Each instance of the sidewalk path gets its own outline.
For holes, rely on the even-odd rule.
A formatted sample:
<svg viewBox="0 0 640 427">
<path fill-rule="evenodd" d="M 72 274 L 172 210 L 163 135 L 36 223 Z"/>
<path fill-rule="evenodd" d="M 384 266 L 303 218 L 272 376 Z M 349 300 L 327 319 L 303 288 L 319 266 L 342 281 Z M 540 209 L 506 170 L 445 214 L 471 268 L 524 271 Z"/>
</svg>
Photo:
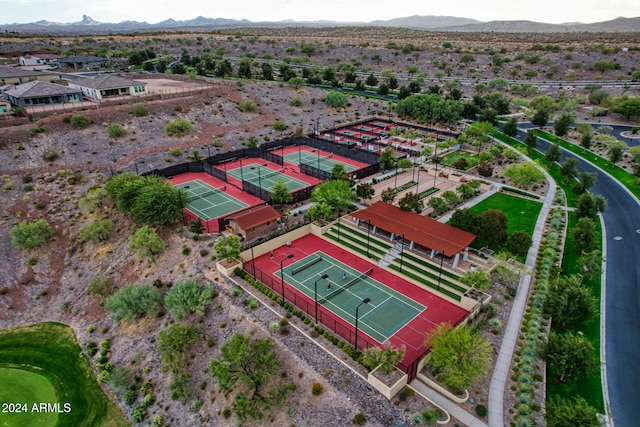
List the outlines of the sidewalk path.
<svg viewBox="0 0 640 427">
<path fill-rule="evenodd" d="M 504 427 L 504 392 L 519 331 L 532 283 L 532 276 L 541 242 L 546 220 L 552 207 L 557 187 L 555 182 L 544 170 L 549 187 L 542 209 L 538 218 L 532 238 L 532 245 L 528 253 L 525 263 L 531 269 L 521 278 L 506 328 L 505 333 L 496 362 L 490 385 L 488 401 L 488 418 L 490 427 Z M 527 158 L 528 162 L 532 160 Z"/>
<path fill-rule="evenodd" d="M 471 427 L 488 427 L 487 424 L 477 418 L 462 408 L 457 404 L 437 392 L 416 378 L 408 385 L 417 392 L 447 411 L 450 415 L 458 420 L 465 425 Z"/>
</svg>

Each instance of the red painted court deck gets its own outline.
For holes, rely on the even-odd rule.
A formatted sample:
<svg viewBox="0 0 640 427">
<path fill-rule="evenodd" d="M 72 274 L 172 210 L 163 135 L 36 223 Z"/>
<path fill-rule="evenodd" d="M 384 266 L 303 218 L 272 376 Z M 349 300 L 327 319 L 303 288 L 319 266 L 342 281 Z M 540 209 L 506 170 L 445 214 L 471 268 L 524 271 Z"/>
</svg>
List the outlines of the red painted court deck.
<svg viewBox="0 0 640 427">
<path fill-rule="evenodd" d="M 455 325 L 465 318 L 468 312 L 454 304 L 379 267 L 375 264 L 314 235 L 308 235 L 293 242 L 290 249 L 284 246 L 274 250 L 273 259 L 269 253 L 255 259 L 255 265 L 258 279 L 269 286 L 277 293 L 281 295 L 281 281 L 274 273 L 279 272 L 281 260 L 286 267 L 290 261 L 286 256 L 294 253 L 294 259 L 301 259 L 319 249 L 359 271 L 373 270 L 370 276 L 378 281 L 427 307 L 425 311 L 412 320 L 386 341 L 394 346 L 407 348 L 402 365 L 406 368 L 413 366 L 423 357 L 427 350 L 426 342 L 439 324 L 445 322 Z M 354 327 L 324 307 L 319 305 L 319 316 L 321 323 L 333 330 L 353 345 Z M 286 299 L 305 311 L 313 318 L 315 305 L 313 300 L 285 282 L 284 289 Z M 360 348 L 364 347 L 379 346 L 387 343 L 377 343 L 374 339 L 359 330 L 358 340 Z M 251 262 L 247 262 L 244 267 L 247 272 L 252 272 Z"/>
</svg>

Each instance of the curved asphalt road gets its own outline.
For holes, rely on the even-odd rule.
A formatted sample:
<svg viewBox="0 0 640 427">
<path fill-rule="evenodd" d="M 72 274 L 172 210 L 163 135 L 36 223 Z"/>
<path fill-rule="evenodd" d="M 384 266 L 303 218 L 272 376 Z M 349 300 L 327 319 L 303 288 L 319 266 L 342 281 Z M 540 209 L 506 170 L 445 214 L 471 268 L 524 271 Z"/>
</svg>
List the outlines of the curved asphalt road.
<svg viewBox="0 0 640 427">
<path fill-rule="evenodd" d="M 616 427 L 631 427 L 640 425 L 640 407 L 637 396 L 640 379 L 640 275 L 640 203 L 612 178 L 601 170 L 578 157 L 563 150 L 562 162 L 568 156 L 576 157 L 580 162 L 580 170 L 584 172 L 598 172 L 597 184 L 591 189 L 594 193 L 603 195 L 608 201 L 606 210 L 603 215 L 606 235 L 606 300 L 605 304 L 606 334 L 606 364 L 606 373 L 610 404 L 609 415 Z M 550 144 L 539 139 L 539 149 L 544 152 Z M 519 137 L 523 137 L 524 133 L 520 132 Z"/>
</svg>

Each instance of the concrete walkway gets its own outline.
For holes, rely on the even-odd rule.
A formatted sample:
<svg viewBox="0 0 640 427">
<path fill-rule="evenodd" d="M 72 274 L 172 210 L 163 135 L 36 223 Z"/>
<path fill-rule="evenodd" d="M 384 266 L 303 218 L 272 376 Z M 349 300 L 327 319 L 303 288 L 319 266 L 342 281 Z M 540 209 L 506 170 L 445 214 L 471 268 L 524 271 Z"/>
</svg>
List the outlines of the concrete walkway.
<svg viewBox="0 0 640 427">
<path fill-rule="evenodd" d="M 488 427 L 488 425 L 471 414 L 462 408 L 456 403 L 453 402 L 431 388 L 416 378 L 408 385 L 418 393 L 425 397 L 448 412 L 451 416 L 455 418 L 465 425 L 471 427 Z"/>
<path fill-rule="evenodd" d="M 501 184 L 493 183 L 490 189 L 484 193 L 479 196 L 474 198 L 460 206 L 455 209 L 459 209 L 470 208 L 498 192 L 501 187 Z M 437 219 L 439 222 L 446 223 L 450 220 L 452 215 L 454 211 L 450 211 L 450 212 L 443 216 Z"/>
<path fill-rule="evenodd" d="M 532 245 L 528 253 L 525 263 L 530 268 L 521 278 L 502 341 L 490 384 L 488 403 L 488 418 L 490 427 L 503 427 L 505 410 L 504 405 L 504 395 L 507 378 L 509 377 L 510 368 L 522 320 L 532 283 L 532 276 L 541 242 L 546 220 L 552 207 L 557 187 L 555 182 L 544 170 L 549 187 L 542 209 L 538 218 L 532 238 Z M 533 161 L 525 156 L 528 161 Z"/>
</svg>

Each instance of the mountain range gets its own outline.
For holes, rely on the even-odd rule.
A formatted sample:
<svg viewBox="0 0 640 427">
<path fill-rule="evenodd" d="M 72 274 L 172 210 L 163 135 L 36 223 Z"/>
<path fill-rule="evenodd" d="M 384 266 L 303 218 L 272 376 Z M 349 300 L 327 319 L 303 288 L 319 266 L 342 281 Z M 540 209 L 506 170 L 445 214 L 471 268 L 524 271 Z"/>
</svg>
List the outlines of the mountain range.
<svg viewBox="0 0 640 427">
<path fill-rule="evenodd" d="M 316 27 L 358 26 L 399 27 L 424 30 L 464 32 L 529 32 L 550 33 L 581 32 L 640 32 L 640 17 L 630 18 L 619 17 L 613 20 L 587 24 L 577 23 L 552 24 L 523 20 L 497 21 L 484 22 L 466 18 L 447 16 L 414 16 L 366 22 L 306 21 L 287 20 L 275 22 L 255 22 L 244 19 L 240 20 L 220 18 L 208 18 L 200 16 L 190 20 L 179 21 L 171 19 L 153 24 L 135 21 L 125 21 L 117 23 L 104 23 L 96 21 L 85 14 L 80 22 L 62 23 L 43 20 L 31 23 L 17 23 L 0 25 L 0 30 L 4 32 L 47 34 L 99 34 L 110 33 L 187 30 L 194 31 L 209 31 L 225 28 L 252 27 L 289 27 L 293 26 Z"/>
</svg>

